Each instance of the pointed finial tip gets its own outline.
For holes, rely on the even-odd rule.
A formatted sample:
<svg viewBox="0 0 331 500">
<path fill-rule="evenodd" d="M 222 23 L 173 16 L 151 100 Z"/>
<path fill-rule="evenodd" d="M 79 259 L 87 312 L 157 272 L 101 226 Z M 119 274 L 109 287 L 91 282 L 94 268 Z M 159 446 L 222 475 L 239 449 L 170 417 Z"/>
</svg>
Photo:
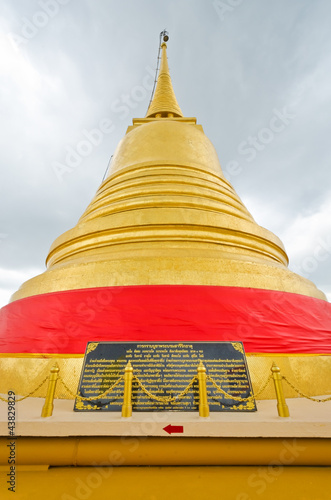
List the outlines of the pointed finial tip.
<svg viewBox="0 0 331 500">
<path fill-rule="evenodd" d="M 166 31 L 162 31 L 161 38 L 164 34 L 162 44 L 160 38 L 156 75 L 155 82 L 157 82 L 153 89 L 152 95 L 146 116 L 146 118 L 177 117 L 182 117 L 183 115 L 178 103 L 173 89 L 169 71 L 166 48 L 167 46 L 166 42 L 169 37 L 165 35 Z M 160 61 L 160 69 L 159 66 L 159 59 Z M 162 48 L 162 54 L 160 53 Z"/>
</svg>

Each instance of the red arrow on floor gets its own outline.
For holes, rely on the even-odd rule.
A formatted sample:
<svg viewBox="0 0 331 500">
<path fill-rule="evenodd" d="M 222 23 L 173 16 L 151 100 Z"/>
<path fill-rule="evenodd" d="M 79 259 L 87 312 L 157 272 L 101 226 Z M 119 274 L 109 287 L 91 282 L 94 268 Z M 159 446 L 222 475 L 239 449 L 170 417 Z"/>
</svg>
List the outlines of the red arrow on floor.
<svg viewBox="0 0 331 500">
<path fill-rule="evenodd" d="M 168 434 L 179 433 L 183 433 L 183 426 L 175 426 L 170 424 L 163 428 L 163 430 L 165 430 Z"/>
</svg>

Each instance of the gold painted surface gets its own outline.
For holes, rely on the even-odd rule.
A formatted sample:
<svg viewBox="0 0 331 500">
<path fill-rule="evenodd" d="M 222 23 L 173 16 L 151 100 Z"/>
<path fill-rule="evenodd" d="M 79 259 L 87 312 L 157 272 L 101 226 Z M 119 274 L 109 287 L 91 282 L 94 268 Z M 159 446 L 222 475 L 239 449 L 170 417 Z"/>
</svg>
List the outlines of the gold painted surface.
<svg viewBox="0 0 331 500">
<path fill-rule="evenodd" d="M 18 471 L 19 483 L 15 493 L 6 490 L 7 471 L 0 471 L 1 488 L 0 492 L 2 500 L 25 500 L 29 499 L 40 500 L 63 500 L 84 499 L 95 500 L 115 498 L 124 498 L 128 500 L 170 500 L 195 500 L 224 498 L 238 500 L 269 500 L 273 499 L 294 500 L 330 500 L 330 467 L 271 466 L 267 463 L 263 466 L 244 466 L 138 467 L 126 467 L 124 462 L 121 467 L 95 467 L 55 467 L 48 470 L 28 471 Z M 114 459 L 120 462 L 122 457 L 114 452 Z M 287 459 L 292 455 L 284 449 Z M 95 464 L 102 464 L 99 460 Z"/>
<path fill-rule="evenodd" d="M 123 143 L 118 154 L 124 165 L 122 170 L 116 171 L 117 160 L 115 154 L 114 165 L 115 173 L 105 181 L 75 228 L 63 234 L 52 245 L 48 258 L 48 271 L 24 284 L 14 296 L 13 300 L 32 295 L 57 291 L 102 286 L 117 286 L 155 284 L 170 284 L 236 286 L 270 289 L 300 293 L 324 299 L 324 295 L 309 281 L 294 274 L 287 269 L 287 257 L 282 244 L 275 235 L 257 225 L 229 183 L 215 173 L 221 170 L 214 149 L 207 155 L 209 140 L 204 149 L 205 170 L 202 165 L 188 166 L 193 160 L 190 155 L 187 161 L 181 158 L 185 166 L 172 165 L 173 159 L 170 154 L 169 164 L 155 165 L 156 158 L 148 165 L 142 163 L 142 157 L 132 170 L 124 160 L 132 163 L 132 144 Z M 128 135 L 139 133 L 138 142 L 144 141 L 140 134 L 144 127 L 164 125 L 157 123 L 140 126 Z M 165 128 L 169 128 L 169 143 L 171 135 L 176 141 L 182 136 L 173 132 L 171 124 L 167 123 Z M 193 125 L 178 125 L 193 129 Z M 141 156 L 141 146 L 136 154 Z M 203 154 L 197 153 L 202 162 Z M 176 143 L 172 151 L 178 151 Z M 156 147 L 151 149 L 157 152 L 160 148 Z"/>
<path fill-rule="evenodd" d="M 94 287 L 138 285 L 191 285 L 232 286 L 284 291 L 308 295 L 325 300 L 324 294 L 317 289 L 312 282 L 274 264 L 261 263 L 256 259 L 250 259 L 244 255 L 240 258 L 229 253 L 216 258 L 214 252 L 205 250 L 204 255 L 199 251 L 199 257 L 195 257 L 196 249 L 191 247 L 176 249 L 157 249 L 158 256 L 151 254 L 154 247 L 151 243 L 148 248 L 137 248 L 134 256 L 125 249 L 110 260 L 102 260 L 102 250 L 94 251 L 94 260 L 89 261 L 89 255 L 82 255 L 74 263 L 51 268 L 46 272 L 24 283 L 11 299 L 15 300 L 34 295 L 58 291 Z"/>
<path fill-rule="evenodd" d="M 28 296 L 56 291 L 102 286 L 117 286 L 155 284 L 170 284 L 236 286 L 270 289 L 298 293 L 325 299 L 312 282 L 298 276 L 287 269 L 287 256 L 280 240 L 272 233 L 257 225 L 230 184 L 223 177 L 215 150 L 204 134 L 192 124 L 158 120 L 140 125 L 125 136 L 114 156 L 111 175 L 105 180 L 75 228 L 65 233 L 54 242 L 47 259 L 48 271 L 25 283 L 13 297 L 13 301 Z"/>
<path fill-rule="evenodd" d="M 160 113 L 162 116 L 166 116 L 170 113 L 176 116 L 183 116 L 175 95 L 172 84 L 168 65 L 166 49 L 167 47 L 166 43 L 162 43 L 162 52 L 160 68 L 154 96 L 147 112 L 146 117 L 153 117 Z"/>
<path fill-rule="evenodd" d="M 49 373 L 56 361 L 60 369 L 59 373 L 73 393 L 77 392 L 79 379 L 83 362 L 83 357 L 79 358 L 75 357 L 73 358 L 55 357 L 47 359 L 41 358 L 27 358 L 10 357 L 6 358 L 0 358 L 0 371 L 1 375 L 0 388 L 0 393 L 5 394 L 10 390 L 14 390 L 15 394 L 24 396 L 36 388 Z M 71 399 L 58 380 L 55 394 L 55 398 Z M 34 395 L 34 397 L 45 397 L 47 389 L 47 382 Z"/>
<path fill-rule="evenodd" d="M 29 437 L 17 437 L 17 444 L 18 452 L 16 462 L 18 466 L 27 465 L 48 465 L 57 467 L 74 465 L 80 467 L 89 466 L 99 464 L 119 466 L 190 466 L 263 465 L 272 463 L 278 457 L 278 464 L 284 460 L 284 465 L 299 466 L 331 466 L 330 438 L 300 438 L 294 439 L 281 437 L 277 438 L 249 438 L 189 436 L 180 438 L 148 436 L 148 430 L 144 437 L 141 433 L 134 440 L 129 433 L 127 437 L 106 435 L 107 436 Z M 0 464 L 4 465 L 8 459 L 8 451 L 4 445 L 8 440 L 8 436 L 0 438 Z M 114 450 L 121 459 L 112 463 L 111 458 L 116 461 Z"/>
<path fill-rule="evenodd" d="M 127 133 L 119 143 L 115 151 L 111 164 L 111 171 L 109 175 L 100 187 L 100 191 L 104 187 L 108 187 L 109 182 L 116 184 L 122 189 L 122 183 L 131 178 L 150 182 L 158 172 L 163 176 L 168 172 L 163 172 L 163 168 L 170 168 L 169 173 L 173 173 L 180 181 L 182 176 L 189 181 L 190 177 L 198 179 L 202 177 L 202 185 L 205 178 L 209 179 L 216 188 L 220 185 L 219 177 L 223 178 L 221 183 L 236 195 L 230 183 L 224 178 L 215 148 L 199 126 L 181 120 L 153 119 L 153 121 L 141 120 L 141 124 Z M 117 177 L 122 171 L 125 175 Z M 170 177 L 170 182 L 174 181 Z"/>
<path fill-rule="evenodd" d="M 331 394 L 331 356 L 319 355 L 253 355 L 247 354 L 247 361 L 254 392 L 258 393 L 270 374 L 272 363 L 275 362 L 285 376 L 300 390 L 310 396 L 326 395 Z M 16 357 L 0 358 L 0 371 L 1 375 L 0 386 L 0 394 L 6 394 L 8 390 L 14 390 L 17 395 L 24 396 L 33 390 L 49 373 L 55 362 L 59 365 L 61 376 L 72 392 L 76 394 L 83 361 L 83 357 L 64 358 L 55 356 L 51 359 L 35 358 L 22 358 Z M 257 399 L 275 399 L 274 385 L 270 382 L 268 386 Z M 57 381 L 56 398 L 73 399 L 67 393 L 60 382 Z M 294 398 L 299 396 L 284 382 L 283 386 L 285 398 Z M 44 385 L 33 397 L 45 397 L 48 385 Z"/>
</svg>

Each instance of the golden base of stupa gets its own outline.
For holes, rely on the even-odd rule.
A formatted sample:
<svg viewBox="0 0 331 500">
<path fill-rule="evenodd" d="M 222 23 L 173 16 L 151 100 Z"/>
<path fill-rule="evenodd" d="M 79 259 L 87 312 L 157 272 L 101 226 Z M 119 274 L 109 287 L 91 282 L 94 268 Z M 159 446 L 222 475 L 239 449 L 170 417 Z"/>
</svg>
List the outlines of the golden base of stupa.
<svg viewBox="0 0 331 500">
<path fill-rule="evenodd" d="M 16 431 L 15 498 L 60 500 L 114 498 L 167 500 L 171 498 L 178 499 L 224 498 L 246 500 L 282 498 L 288 500 L 329 500 L 331 465 L 331 417 L 327 404 L 321 406 L 301 399 L 287 399 L 291 417 L 284 418 L 278 416 L 275 400 L 257 402 L 258 412 L 233 414 L 214 412 L 207 418 L 199 417 L 198 413 L 173 412 L 135 413 L 129 418 L 122 418 L 120 413 L 73 413 L 73 400 L 55 400 L 53 416 L 44 419 L 39 416 L 44 402 L 42 398 L 30 398 L 21 403 L 19 420 Z M 8 479 L 11 438 L 5 437 L 7 428 L 7 412 L 1 406 L 0 419 L 0 464 L 1 499 L 13 498 L 13 492 L 4 487 Z M 178 425 L 184 431 L 179 434 L 175 432 Z"/>
</svg>

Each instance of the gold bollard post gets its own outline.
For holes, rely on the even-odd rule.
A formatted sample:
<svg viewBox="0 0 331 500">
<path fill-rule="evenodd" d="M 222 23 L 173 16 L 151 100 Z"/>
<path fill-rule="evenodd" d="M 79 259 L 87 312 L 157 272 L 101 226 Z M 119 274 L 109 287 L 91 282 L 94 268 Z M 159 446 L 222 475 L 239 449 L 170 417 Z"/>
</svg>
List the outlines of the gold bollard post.
<svg viewBox="0 0 331 500">
<path fill-rule="evenodd" d="M 42 411 L 41 416 L 42 417 L 44 418 L 52 416 L 54 405 L 53 400 L 54 402 L 54 398 L 58 376 L 60 370 L 57 364 L 57 363 L 50 369 L 50 374 L 45 401 Z"/>
<path fill-rule="evenodd" d="M 282 377 L 280 373 L 280 369 L 274 362 L 271 369 L 277 400 L 277 405 L 278 415 L 281 417 L 289 417 L 290 415 L 288 406 L 287 406 L 283 391 L 282 381 Z"/>
<path fill-rule="evenodd" d="M 130 361 L 129 361 L 126 366 L 125 370 L 124 379 L 124 395 L 122 409 L 122 417 L 127 418 L 132 416 L 132 386 L 133 372 L 133 368 Z"/>
<path fill-rule="evenodd" d="M 201 360 L 200 359 L 200 363 L 197 369 L 198 374 L 199 390 L 199 416 L 202 417 L 208 417 L 209 415 L 209 407 L 207 397 L 206 373 L 206 369 Z"/>
</svg>

